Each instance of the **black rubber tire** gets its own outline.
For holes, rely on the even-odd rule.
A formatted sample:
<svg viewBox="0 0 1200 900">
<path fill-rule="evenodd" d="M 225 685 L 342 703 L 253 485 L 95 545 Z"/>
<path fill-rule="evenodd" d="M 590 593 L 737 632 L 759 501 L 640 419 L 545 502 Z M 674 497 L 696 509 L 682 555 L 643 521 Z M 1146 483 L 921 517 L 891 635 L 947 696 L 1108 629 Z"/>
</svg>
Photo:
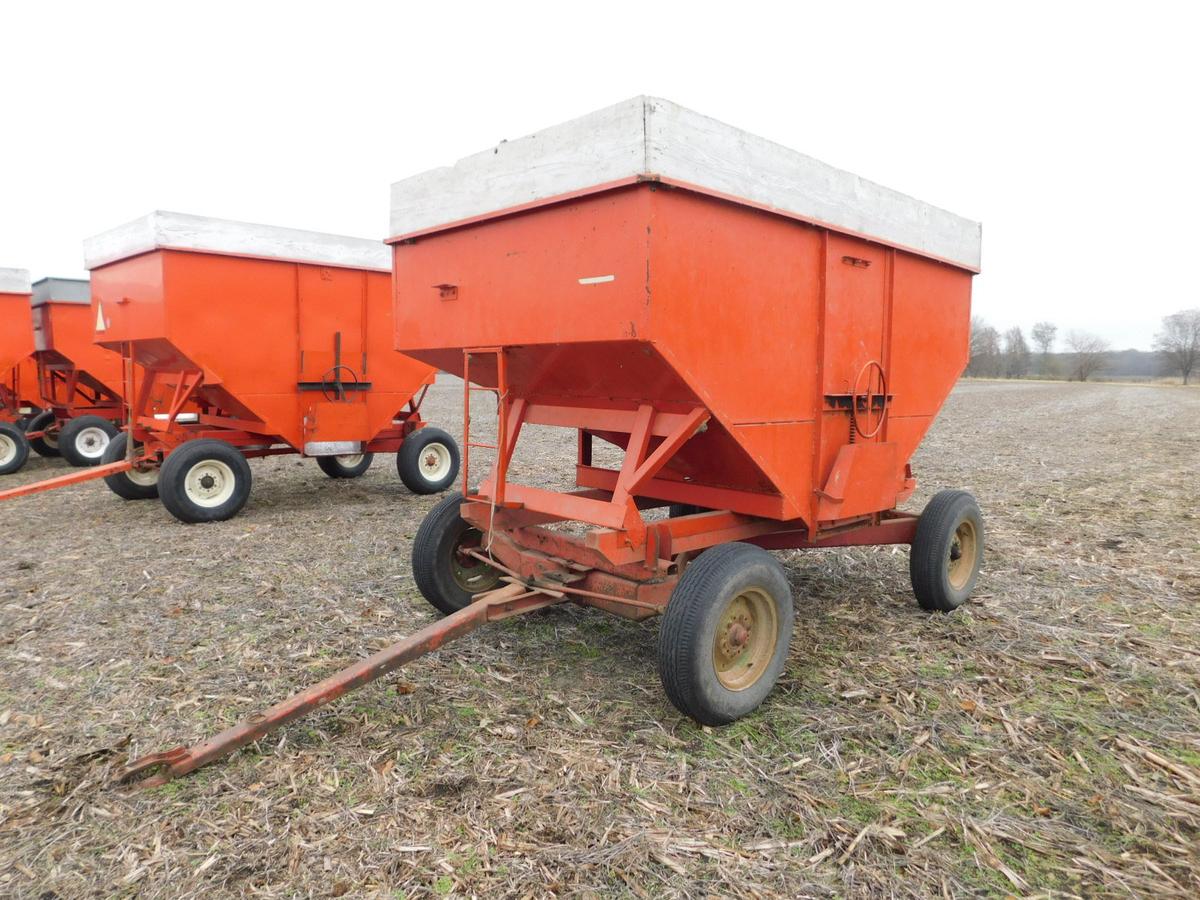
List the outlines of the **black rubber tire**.
<svg viewBox="0 0 1200 900">
<path fill-rule="evenodd" d="M 158 488 L 163 505 L 180 521 L 189 524 L 223 521 L 232 518 L 241 510 L 249 498 L 252 482 L 250 466 L 243 454 L 231 445 L 215 439 L 200 439 L 185 443 L 168 454 L 161 467 Z M 233 488 L 229 498 L 217 506 L 202 506 L 187 495 L 186 477 L 194 467 L 207 460 L 224 464 L 233 475 Z"/>
<path fill-rule="evenodd" d="M 914 593 L 922 610 L 951 612 L 967 600 L 977 581 L 982 564 L 984 549 L 984 532 L 982 514 L 974 497 L 966 491 L 946 490 L 935 495 L 921 512 L 910 554 L 910 575 Z M 974 569 L 967 580 L 957 588 L 950 581 L 950 565 L 956 532 L 963 522 L 969 522 L 974 529 L 976 548 Z"/>
<path fill-rule="evenodd" d="M 460 461 L 459 447 L 453 437 L 443 430 L 435 427 L 426 426 L 414 432 L 404 440 L 396 457 L 398 474 L 405 486 L 414 493 L 424 495 L 440 493 L 453 485 L 458 476 Z M 439 444 L 447 450 L 451 460 L 449 469 L 436 479 L 431 479 L 424 473 L 423 462 L 430 444 Z"/>
<path fill-rule="evenodd" d="M 341 457 L 335 456 L 322 456 L 316 458 L 318 466 L 328 477 L 338 479 L 350 479 L 360 477 L 370 468 L 373 460 L 374 453 L 364 453 L 361 460 L 354 466 L 346 466 L 341 461 Z"/>
<path fill-rule="evenodd" d="M 12 474 L 20 470 L 27 462 L 30 451 L 30 445 L 22 429 L 16 424 L 5 422 L 0 422 L 0 475 Z M 3 462 L 3 457 L 11 452 L 11 459 Z"/>
<path fill-rule="evenodd" d="M 158 484 L 145 484 L 132 480 L 127 472 L 119 472 L 104 477 L 104 482 L 112 492 L 123 499 L 131 501 L 153 499 L 159 497 Z M 126 449 L 128 438 L 128 432 L 121 432 L 112 438 L 101 459 L 101 464 L 108 464 L 124 460 L 126 456 Z"/>
<path fill-rule="evenodd" d="M 678 710 L 703 725 L 724 725 L 740 719 L 758 707 L 770 692 L 785 666 L 794 622 L 794 612 L 790 587 L 780 563 L 763 549 L 744 543 L 725 543 L 709 549 L 686 568 L 668 602 L 659 633 L 658 660 L 660 678 L 668 698 Z M 773 601 L 778 629 L 773 652 L 757 681 L 740 690 L 731 690 L 720 682 L 713 659 L 714 644 L 720 619 L 729 601 L 751 586 L 760 589 Z"/>
<path fill-rule="evenodd" d="M 426 516 L 419 527 L 413 543 L 412 556 L 412 570 L 415 582 L 423 597 L 441 613 L 448 615 L 465 608 L 477 595 L 498 585 L 500 573 L 480 562 L 479 590 L 467 590 L 456 580 L 453 571 L 455 549 L 466 539 L 471 539 L 480 532 L 462 518 L 458 511 L 464 500 L 461 494 L 455 493 L 444 497 Z"/>
<path fill-rule="evenodd" d="M 99 465 L 103 455 L 103 451 L 120 430 L 113 422 L 96 415 L 86 415 L 71 419 L 63 426 L 58 438 L 58 446 L 61 457 L 74 467 L 90 467 Z M 107 436 L 107 440 L 101 448 L 85 448 L 80 445 L 81 435 L 86 430 L 99 431 Z"/>
<path fill-rule="evenodd" d="M 57 436 L 50 438 L 42 437 L 31 439 L 29 443 L 34 452 L 45 458 L 56 458 L 60 456 Z M 42 431 L 48 426 L 55 427 L 56 418 L 52 410 L 46 410 L 33 417 L 28 424 L 27 431 Z"/>
</svg>

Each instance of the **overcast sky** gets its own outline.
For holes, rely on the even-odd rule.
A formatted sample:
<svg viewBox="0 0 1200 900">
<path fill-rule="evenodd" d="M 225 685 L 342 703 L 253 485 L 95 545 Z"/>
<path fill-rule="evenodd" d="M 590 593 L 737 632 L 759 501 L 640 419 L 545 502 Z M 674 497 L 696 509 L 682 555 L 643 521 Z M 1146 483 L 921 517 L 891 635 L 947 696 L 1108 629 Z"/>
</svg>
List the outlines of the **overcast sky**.
<svg viewBox="0 0 1200 900">
<path fill-rule="evenodd" d="M 398 3 L 210 2 L 201 3 L 7 3 L 0 12 L 0 265 L 26 267 L 35 275 L 82 275 L 81 240 L 157 208 L 369 237 L 386 238 L 388 186 L 392 181 L 641 93 L 662 96 L 983 223 L 983 274 L 976 279 L 975 312 L 1002 328 L 1045 320 L 1103 335 L 1116 347 L 1148 348 L 1163 314 L 1200 304 L 1193 263 L 1200 233 L 1199 49 L 1195 3 L 752 3 Z"/>
</svg>

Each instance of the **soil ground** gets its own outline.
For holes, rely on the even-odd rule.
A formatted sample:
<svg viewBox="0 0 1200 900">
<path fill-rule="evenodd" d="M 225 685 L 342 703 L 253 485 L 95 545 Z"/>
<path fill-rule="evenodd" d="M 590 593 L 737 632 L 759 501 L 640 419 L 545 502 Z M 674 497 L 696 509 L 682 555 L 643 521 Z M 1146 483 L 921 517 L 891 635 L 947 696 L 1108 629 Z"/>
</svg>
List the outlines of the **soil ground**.
<svg viewBox="0 0 1200 900">
<path fill-rule="evenodd" d="M 436 499 L 408 494 L 385 456 L 360 481 L 330 481 L 311 462 L 284 457 L 255 462 L 252 501 L 237 519 L 209 527 L 178 525 L 157 502 L 124 503 L 95 483 L 4 504 L 0 513 L 0 893 L 9 896 L 748 896 L 1200 896 L 1200 390 L 1147 386 L 962 382 L 913 462 L 922 484 L 911 510 L 945 487 L 972 489 L 987 516 L 986 568 L 973 601 L 953 615 L 924 615 L 911 596 L 905 548 L 781 553 L 799 610 L 788 667 L 761 711 L 726 729 L 699 728 L 670 707 L 657 683 L 655 622 L 635 624 L 574 607 L 550 610 L 479 632 L 195 775 L 144 793 L 112 787 L 110 773 L 131 756 L 198 740 L 434 619 L 408 573 L 411 538 Z M 562 431 L 529 434 L 513 479 L 567 487 L 575 441 Z M 433 391 L 424 411 L 431 421 L 459 433 L 462 394 L 449 383 Z M 45 478 L 64 464 L 37 459 L 6 485 Z"/>
</svg>

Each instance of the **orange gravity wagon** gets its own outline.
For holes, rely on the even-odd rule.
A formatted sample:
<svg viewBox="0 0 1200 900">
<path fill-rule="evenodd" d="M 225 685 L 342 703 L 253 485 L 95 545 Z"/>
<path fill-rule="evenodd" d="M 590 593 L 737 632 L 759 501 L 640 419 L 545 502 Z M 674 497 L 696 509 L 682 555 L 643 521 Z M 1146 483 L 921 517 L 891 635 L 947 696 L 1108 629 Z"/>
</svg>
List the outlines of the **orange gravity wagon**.
<svg viewBox="0 0 1200 900">
<path fill-rule="evenodd" d="M 436 373 L 432 366 L 394 352 L 388 250 L 381 242 L 172 213 L 157 212 L 85 242 L 86 264 L 92 275 L 95 340 L 140 367 L 129 414 L 133 446 L 125 434 L 111 442 L 102 466 L 108 487 L 126 500 L 160 496 L 165 506 L 183 522 L 215 521 L 235 516 L 249 497 L 251 478 L 246 458 L 286 453 L 315 457 L 324 472 L 334 478 L 354 478 L 366 472 L 375 452 L 397 452 L 398 473 L 408 489 L 424 494 L 445 490 L 457 476 L 459 457 L 456 442 L 444 431 L 424 426 L 418 408 Z M 145 402 L 166 386 L 166 411 L 153 414 Z"/>
<path fill-rule="evenodd" d="M 637 619 L 662 614 L 657 668 L 668 697 L 684 714 L 711 726 L 735 721 L 764 701 L 786 663 L 794 615 L 789 578 L 768 550 L 909 543 L 911 584 L 923 609 L 950 611 L 966 600 L 979 574 L 984 538 L 981 510 L 966 491 L 938 492 L 919 515 L 897 510 L 917 486 L 909 460 L 967 362 L 972 275 L 979 270 L 980 225 L 665 101 L 643 96 L 393 185 L 392 234 L 397 349 L 464 378 L 463 482 L 466 496 L 448 496 L 427 515 L 413 542 L 413 574 L 421 593 L 447 617 L 199 745 L 144 757 L 126 770 L 154 784 L 191 770 L 485 623 L 567 600 Z M 566 428 L 577 450 L 570 492 L 514 483 L 508 472 L 525 427 Z M 472 397 L 495 400 L 496 439 L 484 440 L 472 425 Z M 487 447 L 491 469 L 481 472 L 476 451 Z"/>
<path fill-rule="evenodd" d="M 44 411 L 29 422 L 28 436 L 33 450 L 46 457 L 60 456 L 75 467 L 95 466 L 99 462 L 111 438 L 118 432 L 124 406 L 124 375 L 120 356 L 93 343 L 93 320 L 90 307 L 90 287 L 87 279 L 45 278 L 32 285 L 32 315 L 39 400 Z"/>
<path fill-rule="evenodd" d="M 30 450 L 25 431 L 31 417 L 41 411 L 38 405 L 36 365 L 33 358 L 34 346 L 30 302 L 32 290 L 28 272 L 24 269 L 0 268 L 0 475 L 16 472 L 25 464 Z"/>
</svg>

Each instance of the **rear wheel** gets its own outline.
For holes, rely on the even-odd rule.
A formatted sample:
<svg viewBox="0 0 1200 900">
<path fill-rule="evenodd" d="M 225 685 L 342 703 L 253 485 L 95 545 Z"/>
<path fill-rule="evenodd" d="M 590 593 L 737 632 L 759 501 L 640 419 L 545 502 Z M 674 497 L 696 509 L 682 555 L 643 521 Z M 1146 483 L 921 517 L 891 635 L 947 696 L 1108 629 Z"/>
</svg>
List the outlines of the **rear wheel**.
<svg viewBox="0 0 1200 900">
<path fill-rule="evenodd" d="M 770 692 L 785 665 L 794 619 L 791 591 L 781 565 L 766 550 L 745 543 L 727 543 L 709 549 L 686 568 L 671 596 L 660 629 L 658 652 L 660 678 L 670 701 L 683 713 L 704 725 L 722 725 L 735 721 L 756 709 Z"/>
<path fill-rule="evenodd" d="M 446 490 L 455 482 L 459 468 L 459 449 L 454 439 L 442 429 L 427 426 L 414 432 L 404 439 L 396 458 L 398 473 L 404 485 L 416 494 L 433 494 Z"/>
<path fill-rule="evenodd" d="M 49 458 L 60 457 L 59 446 L 59 430 L 56 418 L 52 410 L 47 410 L 33 417 L 28 424 L 27 431 L 44 432 L 43 436 L 34 438 L 29 441 L 31 447 L 38 455 Z"/>
<path fill-rule="evenodd" d="M 967 600 L 976 583 L 981 568 L 984 549 L 984 531 L 981 511 L 974 497 L 965 490 L 939 491 L 920 514 L 910 554 L 910 573 L 913 589 L 921 608 L 930 611 L 951 612 Z"/>
<path fill-rule="evenodd" d="M 188 524 L 226 520 L 237 514 L 247 502 L 251 488 L 251 471 L 245 457 L 234 447 L 222 441 L 211 439 L 202 439 L 184 443 L 167 456 L 161 468 L 158 487 L 163 505 L 179 520 Z"/>
<path fill-rule="evenodd" d="M 415 537 L 412 552 L 412 572 L 418 588 L 427 601 L 442 613 L 448 615 L 464 608 L 479 594 L 494 589 L 500 582 L 501 573 L 486 563 L 475 559 L 464 551 L 481 547 L 482 534 L 461 517 L 459 510 L 463 502 L 462 496 L 456 493 L 443 499 L 430 511 L 422 522 Z"/>
<path fill-rule="evenodd" d="M 0 475 L 15 473 L 21 469 L 27 461 L 30 450 L 30 446 L 21 428 L 14 424 L 0 421 Z"/>
<path fill-rule="evenodd" d="M 84 415 L 70 420 L 63 426 L 58 439 L 58 448 L 63 458 L 72 465 L 78 467 L 98 466 L 112 438 L 119 433 L 119 429 L 110 421 L 96 415 Z"/>
<path fill-rule="evenodd" d="M 356 478 L 364 474 L 372 464 L 373 458 L 373 453 L 362 453 L 333 456 L 325 456 L 317 457 L 317 464 L 326 475 L 332 478 L 343 479 Z"/>
<path fill-rule="evenodd" d="M 160 466 L 148 464 L 142 468 L 137 468 L 105 476 L 104 480 L 109 489 L 118 496 L 126 500 L 137 500 L 152 499 L 159 496 L 158 486 Z M 108 464 L 125 460 L 129 433 L 121 432 L 110 440 L 100 464 Z M 135 458 L 141 454 L 139 446 L 135 451 Z"/>
</svg>

